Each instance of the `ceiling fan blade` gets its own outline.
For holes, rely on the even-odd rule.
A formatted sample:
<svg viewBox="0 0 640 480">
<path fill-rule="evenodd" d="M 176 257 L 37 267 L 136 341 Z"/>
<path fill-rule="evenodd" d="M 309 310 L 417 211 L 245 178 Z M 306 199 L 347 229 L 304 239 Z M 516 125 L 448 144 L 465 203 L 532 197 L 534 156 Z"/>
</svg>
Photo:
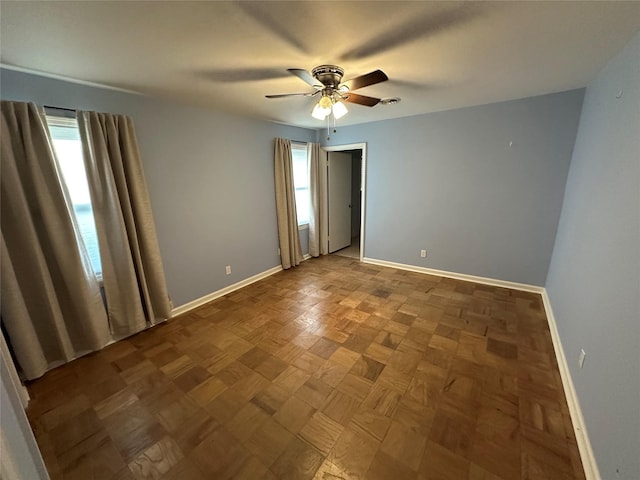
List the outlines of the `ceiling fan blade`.
<svg viewBox="0 0 640 480">
<path fill-rule="evenodd" d="M 264 97 L 269 98 L 280 98 L 296 96 L 303 96 L 310 97 L 315 95 L 315 93 L 290 93 L 288 94 L 281 94 L 267 95 Z"/>
<path fill-rule="evenodd" d="M 238 1 L 233 3 L 234 6 L 239 8 L 246 14 L 282 40 L 301 52 L 307 54 L 309 53 L 306 43 L 306 37 L 300 33 L 305 30 L 298 27 L 295 22 L 288 21 L 274 9 L 270 2 L 250 2 Z"/>
<path fill-rule="evenodd" d="M 342 83 L 341 85 L 347 86 L 351 91 L 386 81 L 389 80 L 387 76 L 383 71 L 379 70 L 375 70 L 367 74 L 359 76 Z"/>
<path fill-rule="evenodd" d="M 241 82 L 265 80 L 284 78 L 287 76 L 285 70 L 270 68 L 245 68 L 237 69 L 232 68 L 228 69 L 219 69 L 203 70 L 196 73 L 204 79 L 220 82 Z"/>
<path fill-rule="evenodd" d="M 375 106 L 380 102 L 379 98 L 370 97 L 349 92 L 341 96 L 343 99 L 348 102 L 366 106 L 371 107 Z"/>
<path fill-rule="evenodd" d="M 306 70 L 302 69 L 295 69 L 287 69 L 287 71 L 296 76 L 302 80 L 309 85 L 314 87 L 318 87 L 322 88 L 322 85 L 319 84 L 311 74 L 311 73 Z"/>
<path fill-rule="evenodd" d="M 358 60 L 388 51 L 394 48 L 407 44 L 420 38 L 425 38 L 456 27 L 473 19 L 482 14 L 487 7 L 479 2 L 465 2 L 461 5 L 452 7 L 438 13 L 428 12 L 417 16 L 410 21 L 402 25 L 392 25 L 387 31 L 352 48 L 341 55 L 341 60 Z"/>
</svg>

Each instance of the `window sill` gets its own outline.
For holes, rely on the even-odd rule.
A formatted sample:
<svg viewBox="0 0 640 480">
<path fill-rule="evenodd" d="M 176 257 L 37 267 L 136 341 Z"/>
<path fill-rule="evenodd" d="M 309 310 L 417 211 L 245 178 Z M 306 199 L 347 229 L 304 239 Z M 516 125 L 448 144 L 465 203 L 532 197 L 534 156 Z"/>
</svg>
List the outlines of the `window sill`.
<svg viewBox="0 0 640 480">
<path fill-rule="evenodd" d="M 309 225 L 308 223 L 306 224 L 298 225 L 298 231 L 304 230 L 308 230 L 309 229 Z"/>
</svg>

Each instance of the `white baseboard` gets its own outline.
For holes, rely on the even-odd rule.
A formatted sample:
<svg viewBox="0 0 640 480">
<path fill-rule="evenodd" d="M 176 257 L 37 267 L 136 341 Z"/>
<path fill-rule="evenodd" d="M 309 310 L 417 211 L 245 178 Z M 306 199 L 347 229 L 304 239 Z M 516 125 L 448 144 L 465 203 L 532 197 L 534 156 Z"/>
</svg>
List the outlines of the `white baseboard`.
<svg viewBox="0 0 640 480">
<path fill-rule="evenodd" d="M 580 454 L 585 474 L 586 480 L 598 480 L 601 478 L 593 452 L 582 413 L 572 379 L 557 327 L 556 321 L 546 289 L 542 293 L 543 302 L 548 322 L 552 340 L 570 414 L 578 447 Z"/>
<path fill-rule="evenodd" d="M 241 288 L 256 282 L 283 270 L 281 266 L 277 266 L 270 269 L 252 276 L 233 284 L 182 305 L 174 308 L 171 313 L 171 318 L 178 316 L 194 309 L 207 303 L 230 293 Z"/>
<path fill-rule="evenodd" d="M 411 265 L 364 257 L 363 262 L 403 270 L 449 278 L 477 283 L 529 292 L 542 294 L 545 288 L 538 286 L 519 283 L 484 277 L 439 270 Z"/>
</svg>

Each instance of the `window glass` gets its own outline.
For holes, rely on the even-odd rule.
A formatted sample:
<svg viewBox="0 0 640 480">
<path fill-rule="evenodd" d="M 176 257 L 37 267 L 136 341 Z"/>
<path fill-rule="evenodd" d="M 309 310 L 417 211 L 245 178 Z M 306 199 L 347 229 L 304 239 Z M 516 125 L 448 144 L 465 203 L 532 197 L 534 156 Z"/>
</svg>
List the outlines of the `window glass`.
<svg viewBox="0 0 640 480">
<path fill-rule="evenodd" d="M 299 226 L 308 224 L 310 217 L 310 201 L 309 178 L 309 170 L 307 150 L 307 146 L 299 144 L 292 144 L 293 174 L 296 200 L 297 220 Z"/>
<path fill-rule="evenodd" d="M 82 149 L 77 122 L 75 118 L 67 118 L 47 115 L 47 122 L 52 139 L 59 167 L 64 181 L 70 196 L 74 213 L 80 230 L 81 238 L 89 255 L 91 264 L 98 279 L 102 279 L 102 270 L 98 240 L 88 184 L 82 153 Z"/>
</svg>

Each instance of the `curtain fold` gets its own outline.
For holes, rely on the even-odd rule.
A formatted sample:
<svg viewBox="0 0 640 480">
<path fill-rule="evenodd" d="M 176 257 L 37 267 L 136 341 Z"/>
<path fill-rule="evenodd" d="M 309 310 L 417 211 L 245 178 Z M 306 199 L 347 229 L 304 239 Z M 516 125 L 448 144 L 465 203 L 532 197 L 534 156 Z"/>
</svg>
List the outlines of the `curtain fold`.
<svg viewBox="0 0 640 480">
<path fill-rule="evenodd" d="M 320 149 L 320 144 L 310 142 L 309 147 L 310 192 L 311 200 L 309 231 L 309 252 L 312 257 L 328 254 L 328 230 L 327 195 L 326 154 Z"/>
<path fill-rule="evenodd" d="M 105 309 L 97 282 L 79 245 L 70 210 L 60 181 L 53 150 L 41 114 L 34 104 L 2 101 L 0 188 L 1 245 L 0 258 L 1 268 L 1 312 L 3 325 L 23 373 L 27 379 L 37 378 L 58 364 L 68 361 L 85 352 L 100 349 L 111 340 Z"/>
<path fill-rule="evenodd" d="M 127 116 L 78 111 L 77 117 L 97 231 L 103 271 L 103 281 L 110 327 L 114 336 L 121 337 L 134 333 L 170 317 L 171 307 L 145 180 L 132 120 Z"/>
<path fill-rule="evenodd" d="M 291 141 L 283 138 L 275 138 L 275 145 L 274 166 L 275 180 L 276 208 L 280 249 L 282 266 L 286 269 L 299 265 L 303 259 L 298 230 L 293 175 L 292 154 Z"/>
</svg>

